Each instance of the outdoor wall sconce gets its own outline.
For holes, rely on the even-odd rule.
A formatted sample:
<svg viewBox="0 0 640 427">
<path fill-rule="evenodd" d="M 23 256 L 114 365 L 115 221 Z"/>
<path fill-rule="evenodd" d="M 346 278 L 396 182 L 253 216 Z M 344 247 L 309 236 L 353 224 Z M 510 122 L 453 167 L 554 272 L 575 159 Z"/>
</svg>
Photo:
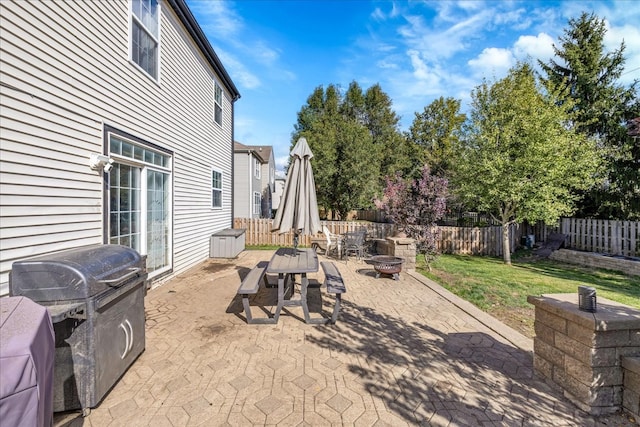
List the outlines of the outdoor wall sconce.
<svg viewBox="0 0 640 427">
<path fill-rule="evenodd" d="M 108 156 L 94 153 L 90 154 L 90 160 L 89 165 L 92 170 L 102 170 L 107 173 L 111 170 L 114 160 Z"/>
</svg>

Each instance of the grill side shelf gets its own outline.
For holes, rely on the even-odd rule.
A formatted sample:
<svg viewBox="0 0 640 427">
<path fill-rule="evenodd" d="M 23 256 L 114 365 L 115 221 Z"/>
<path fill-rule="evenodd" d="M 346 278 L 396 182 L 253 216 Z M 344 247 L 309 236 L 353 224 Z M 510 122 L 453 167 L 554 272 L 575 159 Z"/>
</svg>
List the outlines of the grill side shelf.
<svg viewBox="0 0 640 427">
<path fill-rule="evenodd" d="M 52 320 L 52 323 L 57 323 L 62 321 L 68 318 L 81 319 L 87 319 L 86 306 L 86 302 L 79 302 L 67 304 L 45 306 L 48 310 Z"/>
</svg>

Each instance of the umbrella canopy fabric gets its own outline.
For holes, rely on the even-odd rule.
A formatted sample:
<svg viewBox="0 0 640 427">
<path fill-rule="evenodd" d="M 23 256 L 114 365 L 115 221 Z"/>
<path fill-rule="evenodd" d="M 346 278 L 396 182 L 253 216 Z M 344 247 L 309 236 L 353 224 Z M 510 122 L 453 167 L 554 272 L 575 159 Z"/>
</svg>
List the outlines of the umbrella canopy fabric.
<svg viewBox="0 0 640 427">
<path fill-rule="evenodd" d="M 296 237 L 300 234 L 313 234 L 321 232 L 321 227 L 318 209 L 314 178 L 310 161 L 313 155 L 305 138 L 300 137 L 291 153 L 292 161 L 286 179 L 282 197 L 274 221 L 272 230 L 281 234 L 292 230 Z"/>
</svg>

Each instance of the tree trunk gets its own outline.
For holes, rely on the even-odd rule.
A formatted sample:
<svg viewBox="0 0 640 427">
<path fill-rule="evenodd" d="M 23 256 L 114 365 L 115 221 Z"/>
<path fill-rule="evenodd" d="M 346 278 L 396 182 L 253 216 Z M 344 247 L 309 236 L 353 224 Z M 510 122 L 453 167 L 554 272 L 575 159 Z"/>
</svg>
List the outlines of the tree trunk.
<svg viewBox="0 0 640 427">
<path fill-rule="evenodd" d="M 505 264 L 511 265 L 510 244 L 509 234 L 510 222 L 503 222 L 502 227 L 503 252 L 503 259 Z"/>
</svg>

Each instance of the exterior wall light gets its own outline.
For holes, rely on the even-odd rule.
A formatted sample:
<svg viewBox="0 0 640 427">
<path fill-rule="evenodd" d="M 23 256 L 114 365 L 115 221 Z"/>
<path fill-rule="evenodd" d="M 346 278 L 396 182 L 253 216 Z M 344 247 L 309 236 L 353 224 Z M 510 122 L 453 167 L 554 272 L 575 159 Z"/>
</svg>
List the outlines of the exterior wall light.
<svg viewBox="0 0 640 427">
<path fill-rule="evenodd" d="M 101 170 L 107 173 L 111 170 L 114 160 L 108 156 L 94 153 L 90 154 L 90 160 L 89 165 L 92 170 Z"/>
</svg>

